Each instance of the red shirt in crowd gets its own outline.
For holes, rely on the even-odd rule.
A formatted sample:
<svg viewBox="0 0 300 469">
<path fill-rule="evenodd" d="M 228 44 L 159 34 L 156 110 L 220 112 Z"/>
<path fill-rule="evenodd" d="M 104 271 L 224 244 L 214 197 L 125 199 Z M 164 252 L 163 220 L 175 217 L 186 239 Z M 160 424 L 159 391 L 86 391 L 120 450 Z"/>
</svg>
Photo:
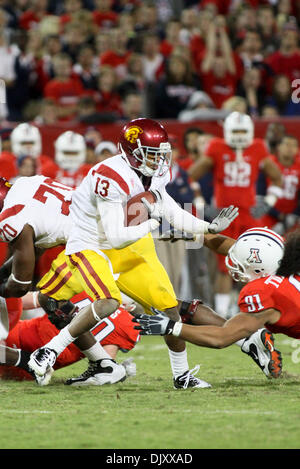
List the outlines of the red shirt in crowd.
<svg viewBox="0 0 300 469">
<path fill-rule="evenodd" d="M 280 51 L 276 51 L 270 56 L 265 60 L 271 67 L 276 75 L 282 74 L 286 75 L 292 82 L 295 79 L 300 78 L 300 52 L 296 51 L 293 55 L 287 56 L 283 55 Z"/>
</svg>

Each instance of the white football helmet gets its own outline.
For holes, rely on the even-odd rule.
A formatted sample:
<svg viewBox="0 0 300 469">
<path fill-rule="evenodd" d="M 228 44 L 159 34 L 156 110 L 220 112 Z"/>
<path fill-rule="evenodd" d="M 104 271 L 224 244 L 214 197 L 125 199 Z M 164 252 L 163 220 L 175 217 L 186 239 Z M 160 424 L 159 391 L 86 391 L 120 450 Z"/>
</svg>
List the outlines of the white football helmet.
<svg viewBox="0 0 300 469">
<path fill-rule="evenodd" d="M 75 171 L 85 162 L 86 156 L 86 146 L 85 141 L 83 136 L 78 133 L 71 131 L 66 131 L 59 136 L 56 140 L 54 145 L 55 147 L 55 161 L 62 169 L 66 170 Z"/>
<path fill-rule="evenodd" d="M 41 135 L 39 129 L 35 126 L 28 123 L 21 123 L 15 127 L 10 136 L 12 151 L 16 157 L 27 155 L 36 158 L 41 155 Z"/>
<path fill-rule="evenodd" d="M 230 249 L 225 260 L 226 265 L 230 274 L 235 281 L 245 282 L 275 274 L 278 268 L 283 255 L 284 245 L 284 241 L 282 237 L 270 229 L 258 227 L 247 230 L 239 237 L 234 245 Z"/>
<path fill-rule="evenodd" d="M 238 112 L 233 112 L 228 115 L 224 121 L 224 127 L 223 125 L 225 143 L 231 147 L 237 149 L 241 149 L 249 147 L 252 144 L 254 136 L 254 125 L 252 120 L 249 115 Z"/>
</svg>

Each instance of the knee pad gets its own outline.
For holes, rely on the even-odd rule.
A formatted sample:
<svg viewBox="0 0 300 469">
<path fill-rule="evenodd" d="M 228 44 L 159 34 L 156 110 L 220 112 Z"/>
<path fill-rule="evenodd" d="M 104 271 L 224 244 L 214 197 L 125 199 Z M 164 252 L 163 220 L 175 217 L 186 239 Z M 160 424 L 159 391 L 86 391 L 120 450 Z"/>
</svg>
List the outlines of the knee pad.
<svg viewBox="0 0 300 469">
<path fill-rule="evenodd" d="M 181 302 L 181 306 L 179 312 L 182 322 L 188 324 L 193 324 L 192 319 L 196 310 L 198 306 L 198 305 L 203 304 L 203 300 L 195 299 L 191 301 L 183 301 Z"/>
</svg>

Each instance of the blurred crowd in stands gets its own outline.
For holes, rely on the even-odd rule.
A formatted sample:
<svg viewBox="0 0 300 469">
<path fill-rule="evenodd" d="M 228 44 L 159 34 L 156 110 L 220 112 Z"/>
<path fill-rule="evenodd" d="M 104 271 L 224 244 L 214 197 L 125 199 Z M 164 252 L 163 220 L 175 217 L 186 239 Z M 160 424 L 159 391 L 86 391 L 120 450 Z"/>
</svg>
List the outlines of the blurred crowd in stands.
<svg viewBox="0 0 300 469">
<path fill-rule="evenodd" d="M 232 110 L 246 111 L 253 116 L 300 116 L 300 107 L 290 98 L 300 82 L 300 58 L 299 43 L 300 1 L 293 0 L 154 0 L 0 0 L 0 76 L 6 83 L 7 105 L 1 105 L 1 116 L 11 121 L 32 120 L 39 124 L 53 124 L 59 122 L 97 123 L 131 119 L 141 116 L 165 119 L 178 118 L 182 122 L 222 117 Z"/>
</svg>

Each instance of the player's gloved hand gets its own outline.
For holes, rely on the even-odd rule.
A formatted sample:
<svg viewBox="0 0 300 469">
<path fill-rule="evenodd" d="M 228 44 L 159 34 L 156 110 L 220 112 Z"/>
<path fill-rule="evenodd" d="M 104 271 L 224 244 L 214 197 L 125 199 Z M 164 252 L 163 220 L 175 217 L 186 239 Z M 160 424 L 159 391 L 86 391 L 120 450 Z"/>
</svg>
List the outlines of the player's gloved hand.
<svg viewBox="0 0 300 469">
<path fill-rule="evenodd" d="M 169 317 L 164 313 L 152 307 L 151 310 L 154 314 L 153 315 L 141 314 L 136 314 L 132 321 L 139 324 L 138 325 L 133 328 L 139 330 L 141 335 L 167 335 L 172 334 L 175 325 L 175 321 L 169 319 Z"/>
<path fill-rule="evenodd" d="M 250 211 L 253 217 L 256 218 L 260 218 L 264 215 L 268 213 L 271 208 L 271 207 L 266 201 L 264 196 L 257 196 L 256 205 L 252 207 Z"/>
<path fill-rule="evenodd" d="M 230 206 L 226 208 L 223 208 L 216 218 L 214 218 L 208 227 L 208 232 L 214 234 L 224 231 L 234 220 L 239 214 L 238 209 L 238 207 L 234 207 L 233 205 Z"/>
<path fill-rule="evenodd" d="M 190 241 L 194 241 L 195 239 L 194 235 L 189 233 L 184 232 L 177 230 L 172 227 L 171 228 L 162 234 L 159 238 L 159 240 L 164 241 L 169 241 L 173 243 L 179 240 Z"/>
<path fill-rule="evenodd" d="M 151 203 L 145 198 L 140 199 L 145 206 L 148 212 L 151 219 L 155 219 L 156 220 L 160 223 L 162 222 L 163 213 L 162 200 L 157 198 L 157 200 L 155 203 Z"/>
<path fill-rule="evenodd" d="M 69 301 L 62 302 L 58 302 L 54 298 L 49 298 L 47 305 L 47 309 L 45 309 L 48 317 L 49 321 L 57 327 L 57 329 L 61 329 L 68 325 L 79 310 L 79 308 Z"/>
</svg>

